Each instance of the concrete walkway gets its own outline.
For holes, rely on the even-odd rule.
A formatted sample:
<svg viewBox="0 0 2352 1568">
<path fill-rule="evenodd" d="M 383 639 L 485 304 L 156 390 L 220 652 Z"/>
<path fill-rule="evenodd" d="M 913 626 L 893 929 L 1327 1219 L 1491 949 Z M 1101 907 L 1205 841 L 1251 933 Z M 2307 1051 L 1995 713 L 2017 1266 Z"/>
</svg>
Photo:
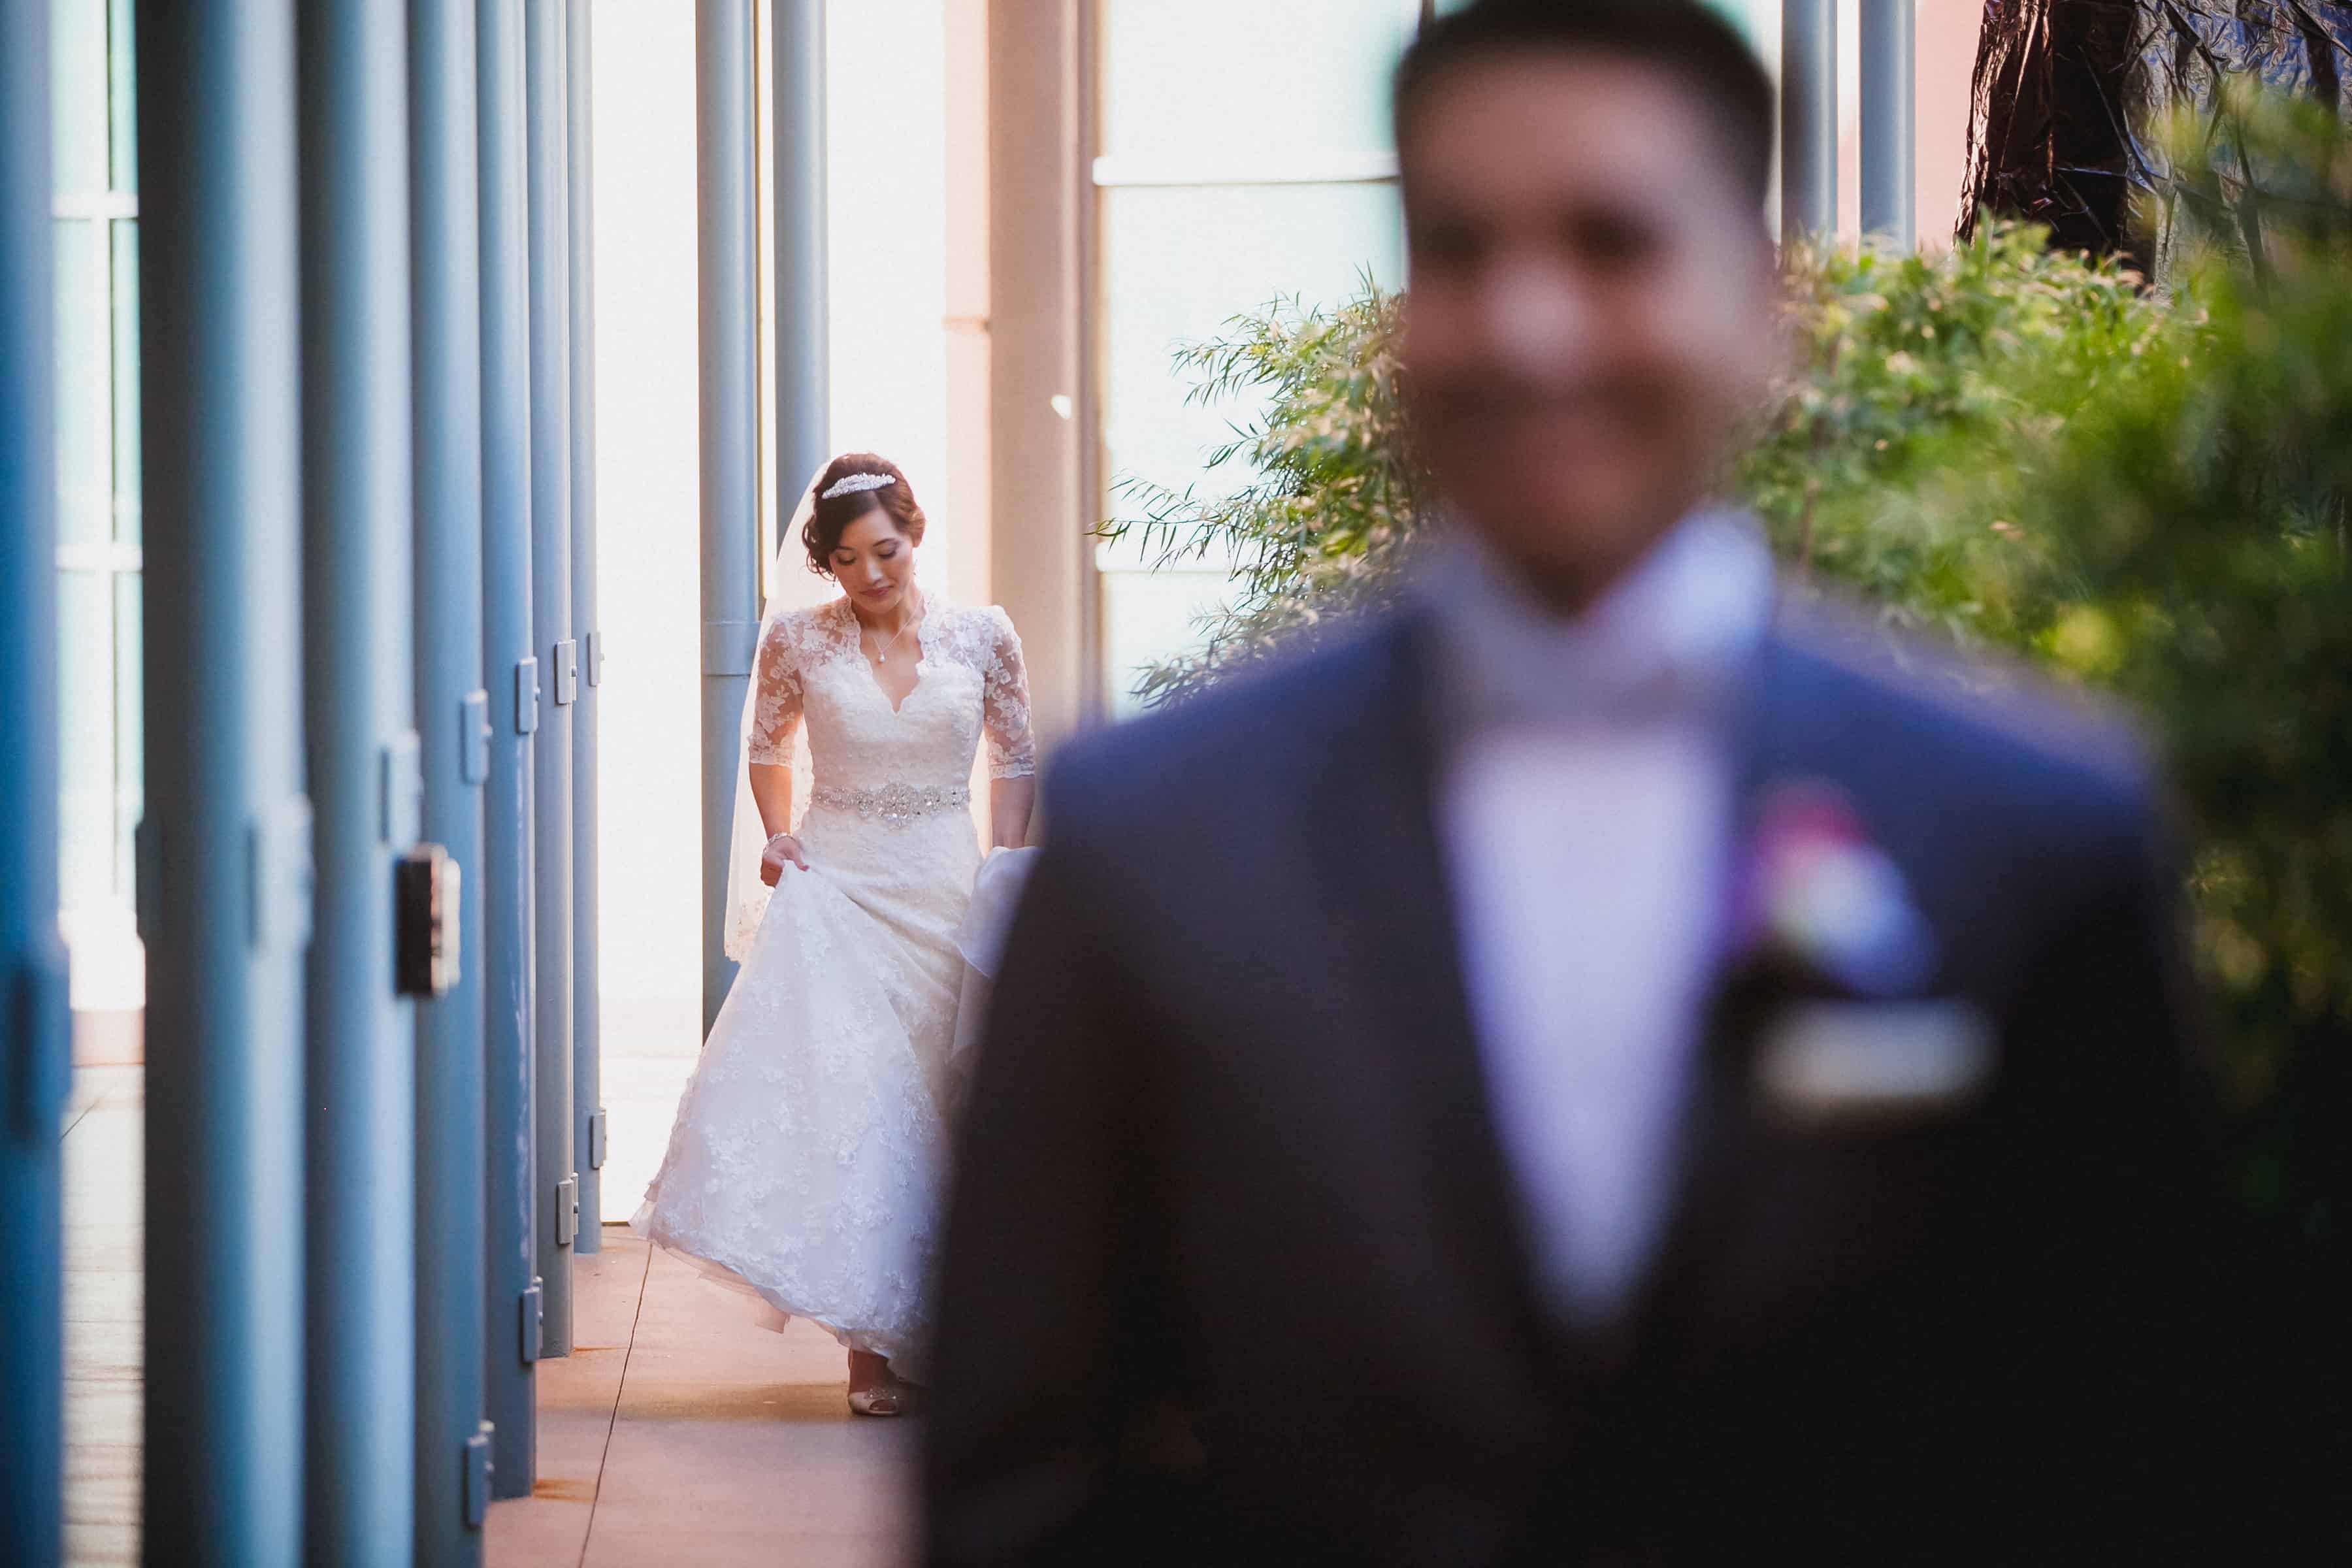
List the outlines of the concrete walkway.
<svg viewBox="0 0 2352 1568">
<path fill-rule="evenodd" d="M 603 1253 L 578 1260 L 574 1354 L 540 1365 L 540 1478 L 534 1497 L 495 1505 L 489 1522 L 489 1567 L 762 1564 L 762 1568 L 874 1568 L 904 1561 L 911 1539 L 907 1473 L 913 1433 L 908 1422 L 857 1419 L 846 1413 L 845 1354 L 828 1334 L 796 1321 L 781 1334 L 759 1324 L 751 1301 L 706 1281 L 689 1267 L 619 1227 L 606 1226 Z"/>
<path fill-rule="evenodd" d="M 128 1568 L 138 1562 L 143 1388 L 143 1070 L 136 1067 L 84 1067 L 76 1069 L 65 1137 L 67 1549 L 71 1564 Z"/>
<path fill-rule="evenodd" d="M 845 1356 L 827 1334 L 797 1321 L 780 1334 L 761 1325 L 749 1300 L 720 1289 L 621 1227 L 605 1227 L 603 1252 L 577 1260 L 574 1355 L 540 1363 L 540 1467 L 535 1496 L 495 1504 L 488 1523 L 489 1568 L 761 1564 L 765 1568 L 864 1568 L 904 1561 L 911 1536 L 907 1476 L 913 1433 L 908 1422 L 858 1420 L 846 1413 Z M 78 1068 L 67 1133 L 68 1561 L 94 1567 L 138 1563 L 142 1385 L 142 1196 L 144 1074 L 137 1066 Z"/>
</svg>

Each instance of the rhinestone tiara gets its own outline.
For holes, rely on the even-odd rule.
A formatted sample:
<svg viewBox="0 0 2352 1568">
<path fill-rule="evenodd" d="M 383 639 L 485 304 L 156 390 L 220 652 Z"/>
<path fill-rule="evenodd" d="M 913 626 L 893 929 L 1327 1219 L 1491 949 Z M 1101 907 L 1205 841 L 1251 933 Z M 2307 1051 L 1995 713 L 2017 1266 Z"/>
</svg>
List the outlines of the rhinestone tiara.
<svg viewBox="0 0 2352 1568">
<path fill-rule="evenodd" d="M 898 482 L 896 476 L 885 474 L 856 473 L 845 476 L 824 491 L 820 499 L 830 500 L 849 494 L 882 489 Z"/>
</svg>

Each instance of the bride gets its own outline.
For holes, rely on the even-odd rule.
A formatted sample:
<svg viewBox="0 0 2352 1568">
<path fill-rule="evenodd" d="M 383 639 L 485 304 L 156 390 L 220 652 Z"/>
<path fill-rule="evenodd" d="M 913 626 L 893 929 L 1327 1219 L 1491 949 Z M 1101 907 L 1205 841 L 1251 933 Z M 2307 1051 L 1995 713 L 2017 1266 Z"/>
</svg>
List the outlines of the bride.
<svg viewBox="0 0 2352 1568">
<path fill-rule="evenodd" d="M 770 609 L 762 624 L 746 726 L 749 785 L 759 826 L 739 833 L 730 881 L 727 951 L 742 963 L 680 1104 L 665 1162 L 635 1223 L 639 1231 L 754 1291 L 777 1310 L 823 1324 L 849 1349 L 850 1408 L 864 1415 L 898 1415 L 929 1326 L 927 1293 L 961 994 L 969 982 L 964 926 L 981 859 L 969 805 L 977 745 L 988 742 L 991 830 L 1000 849 L 1024 843 L 1034 799 L 1034 751 L 1020 642 L 1003 610 L 954 607 L 917 586 L 913 566 L 926 519 L 898 467 L 862 452 L 835 458 L 813 484 L 795 518 L 812 570 L 840 584 L 843 595 L 814 609 Z M 793 826 L 794 784 L 804 780 L 806 811 Z M 809 767 L 796 764 L 795 741 L 804 728 Z"/>
</svg>

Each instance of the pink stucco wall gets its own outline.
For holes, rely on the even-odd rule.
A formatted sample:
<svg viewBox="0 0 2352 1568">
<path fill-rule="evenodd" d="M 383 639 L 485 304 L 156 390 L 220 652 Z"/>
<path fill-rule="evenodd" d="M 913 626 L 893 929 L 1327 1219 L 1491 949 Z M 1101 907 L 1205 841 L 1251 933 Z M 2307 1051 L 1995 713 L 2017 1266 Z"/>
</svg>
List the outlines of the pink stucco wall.
<svg viewBox="0 0 2352 1568">
<path fill-rule="evenodd" d="M 1916 152 L 1918 229 L 1924 243 L 1948 244 L 1957 219 L 1965 168 L 1970 80 L 1983 7 L 1981 0 L 1917 0 Z"/>
</svg>

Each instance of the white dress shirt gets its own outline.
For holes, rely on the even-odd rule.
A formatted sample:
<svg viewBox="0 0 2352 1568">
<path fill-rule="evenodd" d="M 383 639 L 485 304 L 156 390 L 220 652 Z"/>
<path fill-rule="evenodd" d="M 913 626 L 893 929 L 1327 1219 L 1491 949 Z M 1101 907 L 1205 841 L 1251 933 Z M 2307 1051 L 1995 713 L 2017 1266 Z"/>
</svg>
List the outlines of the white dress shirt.
<svg viewBox="0 0 2352 1568">
<path fill-rule="evenodd" d="M 1663 1237 L 1678 1125 L 1715 960 L 1728 848 L 1732 767 L 1724 722 L 1729 692 L 1769 625 L 1774 595 L 1770 557 L 1754 528 L 1735 515 L 1705 513 L 1683 522 L 1603 599 L 1572 620 L 1549 614 L 1475 544 L 1436 583 L 1450 720 L 1438 793 L 1438 826 L 1457 908 L 1467 989 L 1498 1137 L 1532 1225 L 1535 1259 L 1556 1309 L 1579 1325 L 1608 1323 L 1626 1306 Z"/>
</svg>

